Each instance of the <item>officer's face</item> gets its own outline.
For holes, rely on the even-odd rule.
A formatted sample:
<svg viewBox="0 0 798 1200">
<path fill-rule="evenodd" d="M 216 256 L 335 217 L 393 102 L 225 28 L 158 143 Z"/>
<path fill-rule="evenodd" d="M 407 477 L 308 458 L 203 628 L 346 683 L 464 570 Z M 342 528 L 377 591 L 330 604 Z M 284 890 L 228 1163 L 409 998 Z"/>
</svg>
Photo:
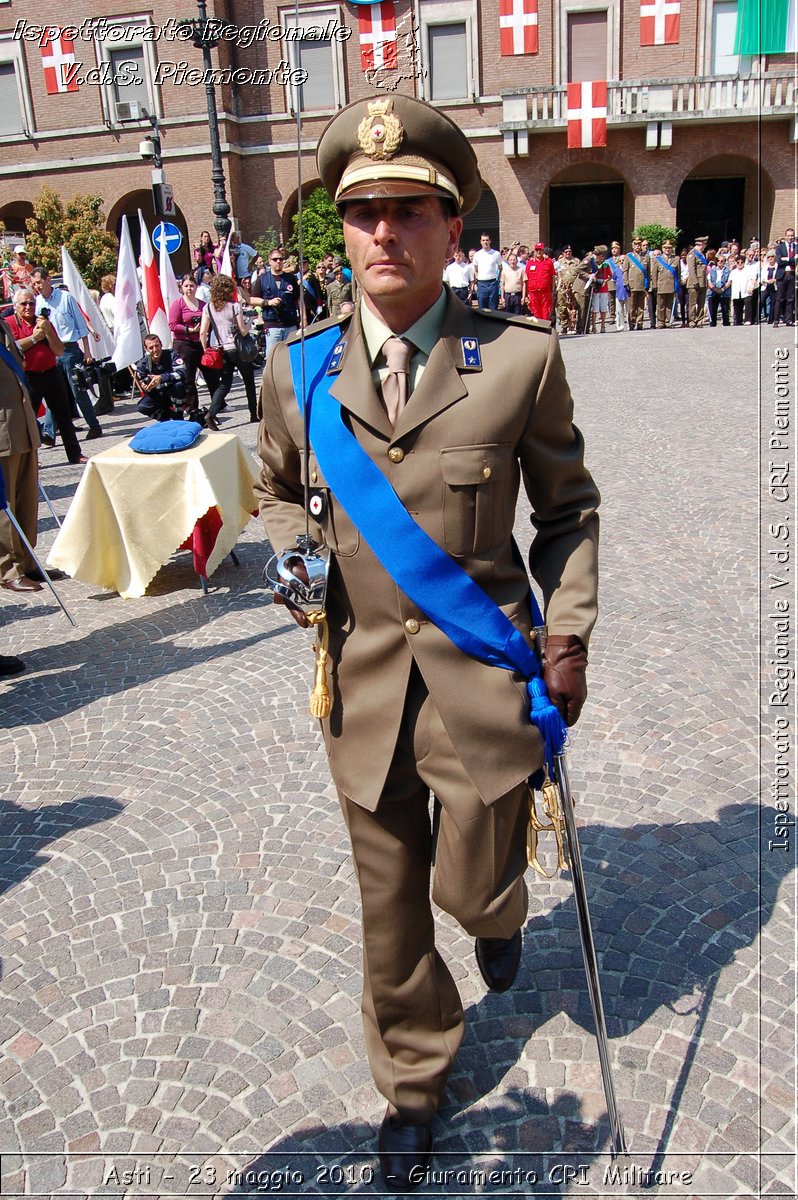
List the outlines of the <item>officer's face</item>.
<svg viewBox="0 0 798 1200">
<path fill-rule="evenodd" d="M 385 317 L 392 316 L 407 328 L 435 302 L 441 291 L 441 275 L 446 261 L 453 254 L 462 230 L 462 220 L 446 215 L 437 196 L 426 195 L 411 198 L 380 198 L 350 201 L 345 206 L 343 224 L 348 256 L 369 307 Z"/>
</svg>

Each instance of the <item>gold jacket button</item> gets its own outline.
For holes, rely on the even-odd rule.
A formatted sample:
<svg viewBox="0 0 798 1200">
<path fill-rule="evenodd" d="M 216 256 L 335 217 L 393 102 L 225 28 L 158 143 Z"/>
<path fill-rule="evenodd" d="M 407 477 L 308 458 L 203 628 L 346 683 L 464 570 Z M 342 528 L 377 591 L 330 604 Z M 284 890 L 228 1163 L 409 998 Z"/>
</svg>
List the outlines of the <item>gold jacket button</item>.
<svg viewBox="0 0 798 1200">
<path fill-rule="evenodd" d="M 491 469 L 489 466 L 485 466 L 482 471 L 482 475 L 487 481 L 491 476 Z"/>
<path fill-rule="evenodd" d="M 388 452 L 388 456 L 391 461 L 395 463 L 399 463 L 402 462 L 405 456 L 404 452 L 400 447 L 396 446 L 390 448 Z"/>
<path fill-rule="evenodd" d="M 313 471 L 310 476 L 310 482 L 314 484 L 316 483 L 318 478 L 317 473 L 316 471 Z"/>
<path fill-rule="evenodd" d="M 416 634 L 420 628 L 419 622 L 415 618 L 411 618 L 405 621 L 405 628 L 408 634 Z"/>
</svg>

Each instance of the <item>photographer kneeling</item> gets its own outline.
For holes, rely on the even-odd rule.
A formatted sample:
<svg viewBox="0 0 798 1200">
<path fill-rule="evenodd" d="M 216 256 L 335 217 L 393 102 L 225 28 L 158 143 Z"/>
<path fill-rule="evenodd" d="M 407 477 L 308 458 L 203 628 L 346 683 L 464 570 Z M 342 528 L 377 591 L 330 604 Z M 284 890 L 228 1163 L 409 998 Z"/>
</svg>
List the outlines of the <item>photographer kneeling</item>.
<svg viewBox="0 0 798 1200">
<path fill-rule="evenodd" d="M 172 349 L 164 349 L 161 340 L 157 335 L 150 334 L 144 339 L 145 355 L 135 365 L 135 381 L 142 394 L 137 406 L 139 412 L 157 421 L 163 421 L 183 418 L 182 401 L 186 394 L 185 379 L 185 367 L 182 359 Z"/>
</svg>

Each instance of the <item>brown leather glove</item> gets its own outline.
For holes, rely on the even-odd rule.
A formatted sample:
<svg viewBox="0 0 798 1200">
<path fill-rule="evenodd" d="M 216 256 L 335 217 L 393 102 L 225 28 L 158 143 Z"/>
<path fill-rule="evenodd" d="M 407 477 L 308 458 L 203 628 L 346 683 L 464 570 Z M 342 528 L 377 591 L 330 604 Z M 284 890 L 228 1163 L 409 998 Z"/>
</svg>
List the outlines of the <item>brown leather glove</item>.
<svg viewBox="0 0 798 1200">
<path fill-rule="evenodd" d="M 573 726 L 578 719 L 587 696 L 586 670 L 587 664 L 587 651 L 578 636 L 573 635 L 549 635 L 546 639 L 543 677 L 551 700 L 556 705 L 568 726 Z"/>
</svg>

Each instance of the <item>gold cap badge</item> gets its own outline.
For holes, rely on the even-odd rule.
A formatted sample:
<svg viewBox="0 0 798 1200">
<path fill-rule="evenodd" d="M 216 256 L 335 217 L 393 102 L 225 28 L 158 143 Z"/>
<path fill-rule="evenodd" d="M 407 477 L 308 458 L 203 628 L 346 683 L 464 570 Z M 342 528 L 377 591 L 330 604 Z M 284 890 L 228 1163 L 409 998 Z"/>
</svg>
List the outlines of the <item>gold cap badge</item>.
<svg viewBox="0 0 798 1200">
<path fill-rule="evenodd" d="M 359 123 L 357 133 L 359 145 L 367 157 L 378 159 L 388 159 L 396 153 L 402 141 L 404 130 L 401 122 L 393 111 L 394 105 L 392 99 L 387 99 L 368 103 L 368 115 Z"/>
</svg>

